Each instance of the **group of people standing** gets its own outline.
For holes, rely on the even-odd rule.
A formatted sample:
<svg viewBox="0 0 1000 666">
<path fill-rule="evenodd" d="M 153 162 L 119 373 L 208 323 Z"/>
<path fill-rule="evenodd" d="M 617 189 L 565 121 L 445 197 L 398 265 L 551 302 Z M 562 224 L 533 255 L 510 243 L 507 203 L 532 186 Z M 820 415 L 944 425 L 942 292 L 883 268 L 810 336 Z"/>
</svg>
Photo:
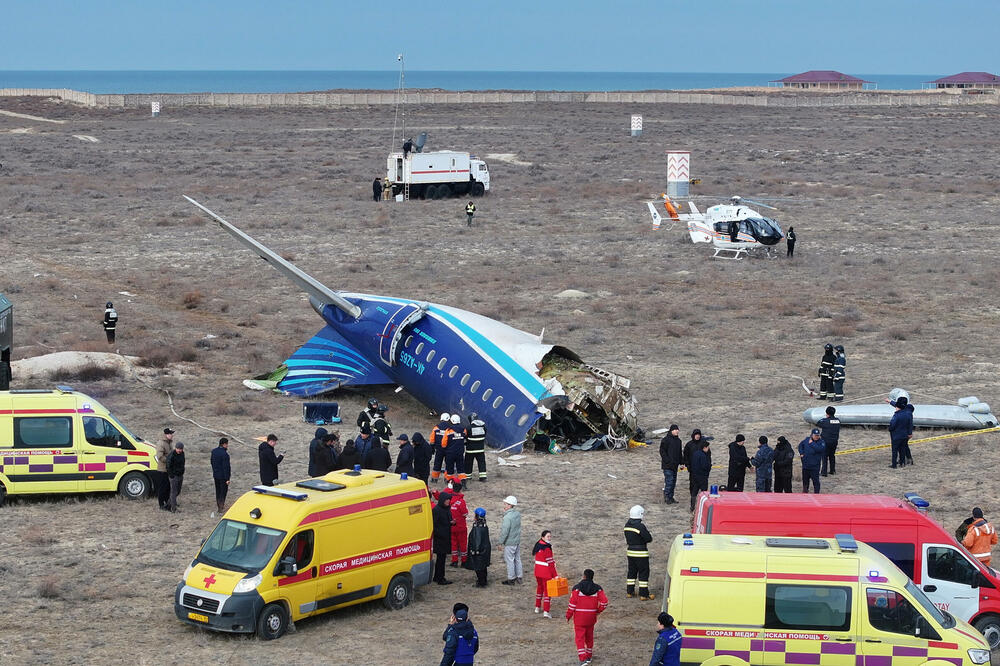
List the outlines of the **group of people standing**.
<svg viewBox="0 0 1000 666">
<path fill-rule="evenodd" d="M 824 353 L 818 371 L 820 382 L 819 400 L 844 401 L 844 385 L 846 378 L 846 359 L 845 350 L 842 345 L 834 345 L 827 343 L 824 347 Z"/>
</svg>

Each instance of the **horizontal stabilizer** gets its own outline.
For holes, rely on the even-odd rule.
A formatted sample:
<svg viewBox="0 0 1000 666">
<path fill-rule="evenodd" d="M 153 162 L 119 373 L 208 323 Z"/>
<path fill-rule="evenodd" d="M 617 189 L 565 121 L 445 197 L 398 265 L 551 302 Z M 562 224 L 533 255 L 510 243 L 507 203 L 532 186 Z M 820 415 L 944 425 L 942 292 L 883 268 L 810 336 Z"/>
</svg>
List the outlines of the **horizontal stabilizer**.
<svg viewBox="0 0 1000 666">
<path fill-rule="evenodd" d="M 390 384 L 394 381 L 370 362 L 328 324 L 281 365 L 285 372 L 273 387 L 275 391 L 296 396 L 312 396 L 332 391 L 340 387 L 383 384 Z M 276 373 L 270 373 L 254 380 L 258 384 L 274 377 Z"/>
<path fill-rule="evenodd" d="M 661 227 L 662 219 L 652 202 L 647 202 L 648 207 L 652 218 L 653 229 L 657 230 Z"/>
</svg>

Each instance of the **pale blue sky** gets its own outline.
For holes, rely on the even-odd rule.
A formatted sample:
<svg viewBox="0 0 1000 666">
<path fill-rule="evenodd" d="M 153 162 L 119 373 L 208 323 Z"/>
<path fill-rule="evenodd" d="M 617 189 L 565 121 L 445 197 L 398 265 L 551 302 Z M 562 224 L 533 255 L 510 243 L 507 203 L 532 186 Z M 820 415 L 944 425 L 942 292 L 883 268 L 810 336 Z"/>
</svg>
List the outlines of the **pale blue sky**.
<svg viewBox="0 0 1000 666">
<path fill-rule="evenodd" d="M 881 0 L 825 2 L 814 0 L 684 0 L 558 1 L 370 2 L 278 2 L 274 0 L 83 0 L 9 0 L 3 8 L 4 31 L 0 43 L 0 70 L 43 69 L 253 69 L 394 70 L 398 51 L 404 53 L 408 70 L 650 71 L 681 72 L 796 72 L 811 69 L 834 69 L 850 73 L 918 74 L 1000 70 L 1000 1 Z"/>
</svg>

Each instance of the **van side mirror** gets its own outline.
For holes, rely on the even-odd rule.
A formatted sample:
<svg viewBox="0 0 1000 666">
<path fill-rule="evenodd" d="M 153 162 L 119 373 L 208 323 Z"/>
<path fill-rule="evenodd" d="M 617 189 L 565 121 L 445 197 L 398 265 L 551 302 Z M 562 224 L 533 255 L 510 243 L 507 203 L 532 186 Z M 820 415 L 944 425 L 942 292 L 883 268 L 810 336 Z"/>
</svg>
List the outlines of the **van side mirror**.
<svg viewBox="0 0 1000 666">
<path fill-rule="evenodd" d="M 297 574 L 297 565 L 294 557 L 290 556 L 286 556 L 279 561 L 276 574 L 280 576 L 291 576 Z"/>
</svg>

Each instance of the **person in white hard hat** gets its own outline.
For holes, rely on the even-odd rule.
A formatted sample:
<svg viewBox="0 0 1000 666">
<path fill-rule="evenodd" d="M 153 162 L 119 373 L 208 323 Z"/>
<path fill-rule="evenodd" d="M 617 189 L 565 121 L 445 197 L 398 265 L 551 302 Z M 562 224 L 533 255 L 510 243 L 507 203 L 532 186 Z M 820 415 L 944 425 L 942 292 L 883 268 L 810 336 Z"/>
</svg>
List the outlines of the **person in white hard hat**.
<svg viewBox="0 0 1000 666">
<path fill-rule="evenodd" d="M 520 553 L 521 531 L 521 514 L 516 508 L 518 502 L 515 496 L 509 495 L 503 501 L 503 515 L 498 545 L 498 549 L 502 549 L 507 569 L 507 580 L 501 583 L 505 585 L 523 584 L 523 571 Z"/>
<path fill-rule="evenodd" d="M 440 419 L 437 425 L 432 428 L 430 435 L 430 442 L 434 455 L 433 467 L 430 479 L 431 483 L 438 483 L 442 469 L 442 464 L 444 460 L 444 448 L 441 441 L 450 426 L 450 414 L 445 412 L 440 415 Z"/>
<path fill-rule="evenodd" d="M 631 598 L 636 596 L 636 586 L 638 586 L 638 594 L 642 600 L 651 600 L 655 598 L 649 591 L 648 582 L 650 568 L 649 563 L 649 554 L 647 544 L 652 541 L 652 536 L 643 522 L 644 508 L 639 505 L 634 505 L 629 512 L 629 518 L 624 527 L 628 571 L 627 576 L 627 596 Z"/>
<path fill-rule="evenodd" d="M 450 418 L 450 425 L 443 438 L 443 446 L 445 450 L 445 460 L 446 478 L 456 483 L 460 489 L 464 488 L 465 475 L 464 470 L 465 442 L 465 431 L 461 424 L 462 420 L 460 414 L 452 414 Z"/>
</svg>

